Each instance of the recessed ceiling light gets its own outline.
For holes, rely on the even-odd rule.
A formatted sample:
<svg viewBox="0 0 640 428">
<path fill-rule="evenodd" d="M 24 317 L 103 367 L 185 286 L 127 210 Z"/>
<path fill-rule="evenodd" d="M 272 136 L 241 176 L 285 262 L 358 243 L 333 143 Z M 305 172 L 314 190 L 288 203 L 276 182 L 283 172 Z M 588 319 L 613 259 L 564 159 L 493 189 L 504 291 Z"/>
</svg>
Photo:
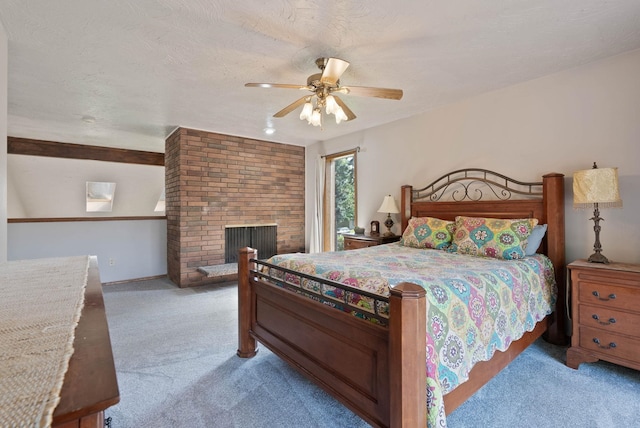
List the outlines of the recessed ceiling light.
<svg viewBox="0 0 640 428">
<path fill-rule="evenodd" d="M 270 135 L 274 134 L 276 132 L 275 128 L 264 128 L 264 130 L 265 134 Z"/>
</svg>

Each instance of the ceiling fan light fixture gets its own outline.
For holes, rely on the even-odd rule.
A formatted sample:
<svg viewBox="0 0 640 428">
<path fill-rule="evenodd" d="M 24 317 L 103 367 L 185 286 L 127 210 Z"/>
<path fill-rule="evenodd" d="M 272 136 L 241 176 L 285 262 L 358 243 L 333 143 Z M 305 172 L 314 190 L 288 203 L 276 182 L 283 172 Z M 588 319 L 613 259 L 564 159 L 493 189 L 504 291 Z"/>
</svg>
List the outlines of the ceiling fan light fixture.
<svg viewBox="0 0 640 428">
<path fill-rule="evenodd" d="M 310 119 L 309 123 L 314 126 L 321 126 L 322 122 L 321 117 L 321 112 L 319 108 L 315 108 L 317 109 L 314 109 Z"/>
<path fill-rule="evenodd" d="M 341 109 L 332 95 L 328 95 L 326 98 L 326 104 L 325 110 L 327 114 L 336 114 L 339 108 L 340 109 Z"/>
<path fill-rule="evenodd" d="M 303 106 L 299 118 L 314 126 L 322 126 L 322 109 L 325 109 L 326 114 L 334 114 L 337 123 L 354 120 L 356 116 L 340 97 L 331 94 L 351 94 L 360 96 L 399 100 L 403 97 L 403 91 L 399 89 L 382 88 L 358 86 L 341 86 L 340 79 L 349 65 L 347 61 L 337 58 L 318 58 L 315 63 L 321 72 L 313 74 L 308 77 L 306 86 L 294 84 L 270 83 L 246 83 L 244 87 L 286 88 L 310 91 L 311 95 L 301 97 L 274 114 L 273 117 L 280 118 Z"/>
<path fill-rule="evenodd" d="M 300 117 L 301 120 L 305 120 L 310 121 L 312 116 L 313 110 L 313 105 L 309 99 L 304 105 L 299 117 Z"/>
<path fill-rule="evenodd" d="M 337 106 L 337 111 L 335 112 L 336 122 L 338 124 L 339 124 L 343 121 L 349 120 L 348 119 L 348 117 L 344 111 L 340 106 Z"/>
</svg>

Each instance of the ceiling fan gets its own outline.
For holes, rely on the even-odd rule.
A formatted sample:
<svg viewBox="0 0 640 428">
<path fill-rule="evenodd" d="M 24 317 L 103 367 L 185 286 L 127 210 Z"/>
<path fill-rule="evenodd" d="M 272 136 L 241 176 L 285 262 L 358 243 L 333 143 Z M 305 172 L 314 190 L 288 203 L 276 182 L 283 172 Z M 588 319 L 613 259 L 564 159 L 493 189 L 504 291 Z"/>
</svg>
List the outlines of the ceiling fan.
<svg viewBox="0 0 640 428">
<path fill-rule="evenodd" d="M 349 62 L 336 58 L 318 58 L 315 62 L 321 72 L 308 76 L 306 85 L 269 83 L 246 83 L 245 87 L 283 88 L 307 90 L 313 94 L 304 96 L 274 114 L 274 117 L 283 117 L 304 104 L 300 116 L 300 120 L 307 120 L 310 125 L 317 126 L 322 126 L 322 118 L 321 109 L 324 107 L 327 114 L 334 114 L 338 124 L 343 121 L 354 120 L 356 116 L 337 94 L 364 96 L 398 100 L 402 99 L 403 91 L 399 89 L 378 88 L 357 86 L 342 86 L 339 79 L 348 67 Z"/>
</svg>

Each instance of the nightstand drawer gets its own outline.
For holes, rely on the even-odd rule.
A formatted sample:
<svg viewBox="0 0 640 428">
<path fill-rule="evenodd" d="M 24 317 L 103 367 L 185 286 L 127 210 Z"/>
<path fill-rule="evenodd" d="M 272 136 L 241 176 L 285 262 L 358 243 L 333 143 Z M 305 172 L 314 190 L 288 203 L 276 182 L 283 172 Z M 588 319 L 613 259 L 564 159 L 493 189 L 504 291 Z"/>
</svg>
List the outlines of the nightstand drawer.
<svg viewBox="0 0 640 428">
<path fill-rule="evenodd" d="M 344 246 L 345 250 L 364 248 L 372 246 L 378 245 L 378 243 L 374 241 L 367 241 L 352 239 L 345 239 L 344 242 Z"/>
<path fill-rule="evenodd" d="M 579 305 L 578 323 L 582 326 L 594 328 L 598 328 L 605 331 L 630 335 L 637 335 L 640 331 L 640 313 L 632 313 L 612 310 L 601 306 Z"/>
<path fill-rule="evenodd" d="M 567 366 L 577 369 L 582 362 L 594 362 L 600 359 L 640 370 L 640 264 L 612 263 L 606 264 L 590 263 L 585 260 L 576 260 L 568 265 L 571 281 L 571 297 L 572 331 L 571 346 L 567 351 Z"/>
<path fill-rule="evenodd" d="M 359 234 L 361 235 L 351 234 L 343 234 L 344 244 L 344 250 L 350 250 L 370 247 L 379 245 L 386 244 L 398 241 L 401 237 L 397 235 L 393 235 L 389 236 L 381 235 Z"/>
<path fill-rule="evenodd" d="M 579 346 L 583 348 L 598 352 L 598 353 L 612 356 L 632 361 L 637 361 L 640 354 L 640 339 L 620 335 L 593 328 L 584 327 L 580 327 L 579 338 Z"/>
<path fill-rule="evenodd" d="M 636 287 L 625 287 L 607 284 L 608 283 L 594 283 L 585 281 L 581 281 L 579 285 L 579 290 L 578 297 L 581 303 L 597 305 L 601 307 L 608 307 L 631 310 L 636 310 L 640 309 L 640 289 Z"/>
</svg>

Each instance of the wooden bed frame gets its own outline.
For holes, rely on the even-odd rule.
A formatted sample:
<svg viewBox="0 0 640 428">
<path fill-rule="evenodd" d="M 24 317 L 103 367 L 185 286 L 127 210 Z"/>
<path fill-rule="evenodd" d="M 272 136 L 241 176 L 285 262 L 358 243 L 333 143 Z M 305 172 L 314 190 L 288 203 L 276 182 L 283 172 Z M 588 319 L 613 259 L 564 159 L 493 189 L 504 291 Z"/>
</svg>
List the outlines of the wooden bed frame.
<svg viewBox="0 0 640 428">
<path fill-rule="evenodd" d="M 239 347 L 236 355 L 248 359 L 257 353 L 257 340 L 282 358 L 372 425 L 383 427 L 409 427 L 426 426 L 426 293 L 423 287 L 409 283 L 401 283 L 392 289 L 388 300 L 390 311 L 388 326 L 377 325 L 322 304 L 265 280 L 257 268 L 258 256 L 254 249 L 240 249 L 238 294 L 239 310 Z M 452 220 L 457 215 L 502 218 L 538 218 L 540 224 L 547 223 L 548 230 L 540 250 L 550 258 L 554 265 L 559 292 L 555 312 L 536 325 L 535 329 L 516 341 L 504 352 L 496 352 L 490 361 L 478 363 L 470 373 L 470 379 L 445 396 L 445 409 L 449 414 L 488 381 L 542 334 L 552 343 L 566 344 L 564 331 L 565 259 L 564 236 L 564 175 L 555 173 L 545 175 L 542 182 L 530 183 L 519 182 L 487 170 L 465 169 L 447 174 L 423 189 L 415 190 L 410 186 L 402 186 L 401 213 L 403 231 L 410 216 L 429 216 Z M 445 192 L 455 201 L 451 202 L 439 201 Z M 486 193 L 492 193 L 493 200 L 482 200 Z M 477 185 L 490 186 L 490 192 Z M 515 195 L 521 195 L 524 199 L 511 199 Z"/>
</svg>

